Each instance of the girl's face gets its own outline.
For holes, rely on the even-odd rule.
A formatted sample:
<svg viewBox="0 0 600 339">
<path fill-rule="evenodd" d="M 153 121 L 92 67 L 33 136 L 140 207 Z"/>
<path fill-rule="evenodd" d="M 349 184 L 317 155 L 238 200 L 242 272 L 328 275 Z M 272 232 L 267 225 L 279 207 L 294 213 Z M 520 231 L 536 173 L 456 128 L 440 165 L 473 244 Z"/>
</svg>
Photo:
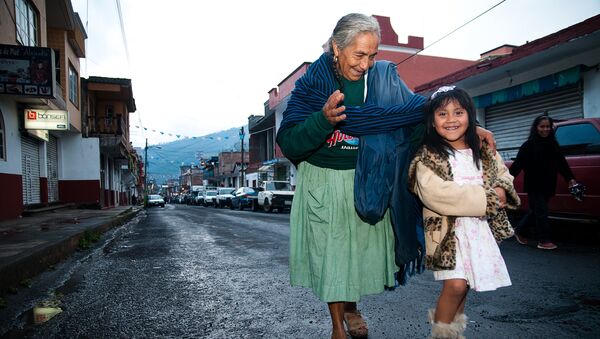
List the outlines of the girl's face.
<svg viewBox="0 0 600 339">
<path fill-rule="evenodd" d="M 552 127 L 549 120 L 547 119 L 543 119 L 538 123 L 537 128 L 537 132 L 540 137 L 545 138 L 549 136 L 551 131 Z"/>
<path fill-rule="evenodd" d="M 343 49 L 338 48 L 337 44 L 333 43 L 334 55 L 338 57 L 337 67 L 343 77 L 351 81 L 357 81 L 364 75 L 369 68 L 373 66 L 378 49 L 379 40 L 375 34 L 371 32 L 367 32 L 363 33 L 359 33 L 350 44 Z"/>
<path fill-rule="evenodd" d="M 465 135 L 469 125 L 468 116 L 468 112 L 455 100 L 450 100 L 446 105 L 442 105 L 434 111 L 434 119 L 433 126 L 438 134 L 445 140 L 455 149 L 466 149 L 468 147 L 465 141 Z"/>
</svg>

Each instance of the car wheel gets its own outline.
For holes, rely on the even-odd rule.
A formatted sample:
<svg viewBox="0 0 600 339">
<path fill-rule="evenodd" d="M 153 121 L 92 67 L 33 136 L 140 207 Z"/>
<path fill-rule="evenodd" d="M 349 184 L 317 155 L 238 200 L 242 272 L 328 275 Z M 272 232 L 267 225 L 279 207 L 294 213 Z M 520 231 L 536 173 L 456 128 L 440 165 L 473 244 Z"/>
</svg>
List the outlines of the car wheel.
<svg viewBox="0 0 600 339">
<path fill-rule="evenodd" d="M 163 209 L 165 205 L 163 204 L 160 205 Z"/>
<path fill-rule="evenodd" d="M 263 207 L 264 211 L 269 213 L 273 211 L 273 208 L 271 204 L 270 206 L 268 199 L 266 199 L 265 198 Z"/>
</svg>

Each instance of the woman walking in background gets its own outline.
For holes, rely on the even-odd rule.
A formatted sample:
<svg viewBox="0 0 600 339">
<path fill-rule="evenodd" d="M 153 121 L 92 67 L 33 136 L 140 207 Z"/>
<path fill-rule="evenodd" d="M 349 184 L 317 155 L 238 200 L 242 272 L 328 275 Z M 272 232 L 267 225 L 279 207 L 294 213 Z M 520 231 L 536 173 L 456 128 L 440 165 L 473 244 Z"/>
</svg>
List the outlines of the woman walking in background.
<svg viewBox="0 0 600 339">
<path fill-rule="evenodd" d="M 516 159 L 510 167 L 510 172 L 515 178 L 522 170 L 524 174 L 524 189 L 528 195 L 529 211 L 519 223 L 515 229 L 515 237 L 520 244 L 527 244 L 528 240 L 523 234 L 524 229 L 533 221 L 535 226 L 535 232 L 538 239 L 538 248 L 550 250 L 558 248 L 551 238 L 551 232 L 548 220 L 548 201 L 555 193 L 558 172 L 568 183 L 569 188 L 576 184 L 575 178 L 565 158 L 560 151 L 559 145 L 554 134 L 553 119 L 546 115 L 540 115 L 533 121 L 528 139 L 523 143 L 518 152 Z"/>
</svg>

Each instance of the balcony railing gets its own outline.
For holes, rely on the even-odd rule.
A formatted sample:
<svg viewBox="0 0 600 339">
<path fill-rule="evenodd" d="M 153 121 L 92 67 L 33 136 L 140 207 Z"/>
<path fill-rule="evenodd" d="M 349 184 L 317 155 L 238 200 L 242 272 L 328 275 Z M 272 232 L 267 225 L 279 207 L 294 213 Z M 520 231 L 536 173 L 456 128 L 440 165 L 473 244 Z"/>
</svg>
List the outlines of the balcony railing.
<svg viewBox="0 0 600 339">
<path fill-rule="evenodd" d="M 88 116 L 88 120 L 89 134 L 93 136 L 106 135 L 125 135 L 124 124 L 123 120 L 119 114 L 114 117 L 109 117 L 99 116 L 93 115 L 95 116 Z"/>
</svg>

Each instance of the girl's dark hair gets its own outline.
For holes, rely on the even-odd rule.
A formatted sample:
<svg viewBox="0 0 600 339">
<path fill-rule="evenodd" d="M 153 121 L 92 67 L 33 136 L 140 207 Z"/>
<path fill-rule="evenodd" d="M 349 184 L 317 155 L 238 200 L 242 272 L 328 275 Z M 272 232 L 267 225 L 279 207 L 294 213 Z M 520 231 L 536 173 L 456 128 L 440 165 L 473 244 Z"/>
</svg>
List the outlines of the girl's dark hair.
<svg viewBox="0 0 600 339">
<path fill-rule="evenodd" d="M 474 162 L 478 169 L 480 168 L 479 162 L 481 158 L 480 149 L 480 141 L 476 131 L 476 111 L 474 103 L 469 94 L 463 89 L 456 87 L 443 87 L 447 90 L 437 90 L 424 105 L 425 121 L 425 129 L 423 141 L 424 145 L 431 151 L 446 158 L 450 154 L 454 154 L 454 150 L 451 145 L 440 136 L 436 131 L 434 126 L 435 112 L 438 108 L 447 105 L 450 101 L 455 101 L 467 111 L 469 124 L 465 134 L 465 141 L 468 147 L 472 150 Z"/>
</svg>

